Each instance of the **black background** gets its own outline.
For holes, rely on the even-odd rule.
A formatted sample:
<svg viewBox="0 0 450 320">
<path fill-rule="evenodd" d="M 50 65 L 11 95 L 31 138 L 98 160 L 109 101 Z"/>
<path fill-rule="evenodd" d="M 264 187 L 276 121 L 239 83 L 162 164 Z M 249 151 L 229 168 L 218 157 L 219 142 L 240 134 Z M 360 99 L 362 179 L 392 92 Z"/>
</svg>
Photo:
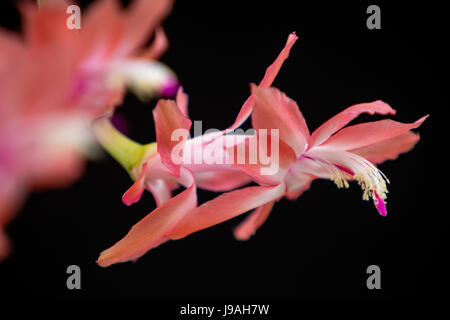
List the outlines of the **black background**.
<svg viewBox="0 0 450 320">
<path fill-rule="evenodd" d="M 379 216 L 372 203 L 362 201 L 360 188 L 354 185 L 348 190 L 337 189 L 332 182 L 319 180 L 314 182 L 311 189 L 294 202 L 284 199 L 277 203 L 269 219 L 249 242 L 234 241 L 231 230 L 241 217 L 192 235 L 182 240 L 169 242 L 149 252 L 135 263 L 118 264 L 105 269 L 95 265 L 98 254 L 124 236 L 130 227 L 156 207 L 148 192 L 139 203 L 128 207 L 121 203 L 121 196 L 131 183 L 127 173 L 107 155 L 101 162 L 88 162 L 85 176 L 67 189 L 33 193 L 8 230 L 15 247 L 12 256 L 0 266 L 0 293 L 9 298 L 90 299 L 139 299 L 188 301 L 249 299 L 255 301 L 318 299 L 375 299 L 439 297 L 445 276 L 443 234 L 449 227 L 444 221 L 447 209 L 438 207 L 440 182 L 448 166 L 440 150 L 445 147 L 445 137 L 438 134 L 439 112 L 448 108 L 438 76 L 442 69 L 440 43 L 444 41 L 439 6 L 361 2 L 357 4 L 317 2 L 313 5 L 307 3 L 275 1 L 264 5 L 260 2 L 209 2 L 178 1 L 164 24 L 171 45 L 162 60 L 175 70 L 190 97 L 189 112 L 192 120 L 203 120 L 203 128 L 224 128 L 232 123 L 249 92 L 249 83 L 260 81 L 266 68 L 281 50 L 289 33 L 296 30 L 299 39 L 273 85 L 298 102 L 311 131 L 334 114 L 355 103 L 383 99 L 398 111 L 395 120 L 409 123 L 427 114 L 432 115 L 419 129 L 421 140 L 411 152 L 379 166 L 391 181 L 387 217 Z M 130 136 L 140 142 L 155 141 L 152 112 L 155 102 L 143 103 L 129 94 L 118 113 L 128 119 Z M 20 18 L 13 3 L 1 2 L 2 27 L 20 30 Z M 80 266 L 82 273 L 82 289 L 70 291 L 66 287 L 66 267 L 72 264 Z M 366 289 L 366 268 L 373 264 L 380 265 L 382 290 Z M 366 9 L 372 3 L 381 7 L 382 30 L 368 30 Z M 199 204 L 213 198 L 215 194 L 199 190 Z M 381 117 L 361 116 L 358 121 L 377 120 Z M 88 1 L 80 3 L 83 11 Z"/>
</svg>

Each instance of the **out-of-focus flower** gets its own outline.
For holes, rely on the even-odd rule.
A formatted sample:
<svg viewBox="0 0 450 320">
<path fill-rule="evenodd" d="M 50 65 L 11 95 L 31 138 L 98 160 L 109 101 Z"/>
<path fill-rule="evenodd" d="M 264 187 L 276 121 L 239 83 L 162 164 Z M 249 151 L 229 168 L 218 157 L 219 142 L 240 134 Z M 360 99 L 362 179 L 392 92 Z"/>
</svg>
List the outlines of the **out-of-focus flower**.
<svg viewBox="0 0 450 320">
<path fill-rule="evenodd" d="M 0 119 L 0 179 L 2 183 L 0 187 L 0 235 L 0 258 L 6 257 L 9 247 L 3 229 L 12 218 L 21 205 L 27 194 L 32 190 L 46 188 L 63 187 L 79 177 L 83 170 L 83 160 L 92 141 L 88 128 L 89 123 L 85 117 L 78 113 L 67 111 L 35 113 L 24 114 Z"/>
<path fill-rule="evenodd" d="M 125 11 L 116 0 L 101 0 L 91 5 L 83 16 L 80 30 L 67 29 L 67 4 L 60 0 L 40 1 L 39 9 L 35 3 L 27 2 L 20 6 L 23 17 L 23 37 L 5 30 L 0 30 L 0 178 L 2 182 L 0 186 L 0 259 L 8 255 L 9 247 L 4 229 L 22 203 L 27 193 L 37 188 L 57 187 L 67 185 L 82 173 L 84 156 L 91 145 L 90 122 L 98 117 L 112 113 L 114 107 L 121 103 L 125 87 L 129 87 L 141 97 L 175 94 L 178 84 L 175 75 L 171 70 L 156 60 L 165 51 L 168 43 L 160 24 L 171 8 L 172 0 L 134 0 Z M 154 41 L 146 49 L 142 46 L 155 33 Z"/>
<path fill-rule="evenodd" d="M 66 23 L 68 16 L 66 12 L 67 6 L 63 0 L 46 0 L 38 7 L 30 2 L 20 7 L 24 18 L 24 39 L 15 39 L 23 48 L 24 54 L 15 59 L 15 68 L 9 78 L 9 88 L 15 90 L 19 87 L 23 90 L 17 100 L 8 103 L 15 107 L 19 105 L 37 109 L 41 111 L 50 108 L 82 109 L 94 116 L 100 116 L 120 104 L 126 85 L 141 97 L 150 97 L 176 93 L 177 85 L 176 77 L 170 69 L 156 60 L 160 57 L 167 47 L 168 43 L 164 33 L 160 26 L 162 20 L 170 11 L 172 4 L 171 0 L 133 0 L 127 9 L 122 9 L 118 0 L 101 0 L 92 4 L 82 16 L 80 30 L 67 28 Z M 148 48 L 142 48 L 153 33 L 155 38 Z"/>
<path fill-rule="evenodd" d="M 171 152 L 177 147 L 181 149 L 183 154 L 188 153 L 194 157 L 198 149 L 213 143 L 222 146 L 231 146 L 246 140 L 246 135 L 224 135 L 225 131 L 212 133 L 190 139 L 184 136 L 181 142 L 173 141 L 172 134 L 176 129 L 183 129 L 188 135 L 191 123 L 187 116 L 187 97 L 181 88 L 178 92 L 176 102 L 171 100 L 160 100 L 153 112 L 156 130 L 157 142 L 144 146 L 131 141 L 116 130 L 107 119 L 97 120 L 93 128 L 100 142 L 110 154 L 126 168 L 136 183 L 123 195 L 123 202 L 129 205 L 139 200 L 145 188 L 153 194 L 158 207 L 135 225 L 123 239 L 110 248 L 102 252 L 97 262 L 102 266 L 108 266 L 115 263 L 137 259 L 149 250 L 170 239 L 172 230 L 188 215 L 200 208 L 208 207 L 207 203 L 198 208 L 196 192 L 197 187 L 213 191 L 227 191 L 247 184 L 252 181 L 247 174 L 227 163 L 227 152 L 218 153 L 217 157 L 224 157 L 221 164 L 209 164 L 202 160 L 198 165 L 193 161 L 174 163 Z M 298 37 L 292 33 L 288 38 L 286 45 L 274 62 L 266 71 L 259 87 L 267 87 L 271 85 L 281 66 Z M 253 94 L 244 104 L 232 128 L 239 126 L 250 115 L 254 102 Z M 266 187 L 256 187 L 255 193 L 264 198 Z M 185 190 L 173 197 L 171 191 L 182 185 Z M 212 207 L 211 217 L 220 219 Z M 200 153 L 201 158 L 206 153 Z"/>
</svg>

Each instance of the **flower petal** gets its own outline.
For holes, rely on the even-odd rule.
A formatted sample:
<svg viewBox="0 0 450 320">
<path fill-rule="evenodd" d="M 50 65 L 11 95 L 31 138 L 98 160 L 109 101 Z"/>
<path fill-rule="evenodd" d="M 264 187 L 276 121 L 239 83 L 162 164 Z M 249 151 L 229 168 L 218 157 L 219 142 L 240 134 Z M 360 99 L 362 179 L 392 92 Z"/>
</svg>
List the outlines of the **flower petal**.
<svg viewBox="0 0 450 320">
<path fill-rule="evenodd" d="M 298 198 L 302 194 L 309 189 L 312 182 L 316 177 L 303 171 L 302 168 L 297 165 L 291 166 L 291 169 L 286 177 L 287 191 L 286 197 L 290 200 L 294 200 Z"/>
<path fill-rule="evenodd" d="M 284 194 L 286 188 L 284 184 L 285 183 L 270 187 L 260 186 L 249 187 L 225 193 L 212 200 L 207 202 L 195 209 L 184 217 L 169 234 L 170 239 L 178 239 L 183 238 L 192 233 L 210 227 L 227 220 L 272 201 L 276 200 Z"/>
<path fill-rule="evenodd" d="M 249 239 L 256 231 L 266 220 L 269 216 L 275 202 L 271 201 L 259 207 L 249 214 L 244 221 L 239 224 L 233 231 L 234 235 L 237 240 L 245 241 Z"/>
<path fill-rule="evenodd" d="M 285 46 L 280 53 L 273 63 L 267 68 L 264 76 L 262 80 L 259 85 L 259 87 L 267 87 L 271 86 L 282 65 L 287 58 L 292 47 L 298 38 L 294 32 L 289 35 Z M 244 123 L 250 115 L 252 111 L 254 102 L 254 98 L 253 93 L 244 103 L 235 121 L 229 129 L 235 129 Z"/>
<path fill-rule="evenodd" d="M 195 176 L 197 187 L 203 189 L 216 192 L 227 191 L 237 188 L 241 187 L 244 185 L 249 184 L 252 180 L 248 175 L 243 172 L 239 171 L 226 170 L 208 171 L 196 173 Z"/>
<path fill-rule="evenodd" d="M 180 86 L 178 89 L 176 97 L 176 102 L 178 106 L 178 107 L 185 116 L 188 117 L 188 103 L 189 99 L 188 95 L 184 92 L 183 87 Z"/>
<path fill-rule="evenodd" d="M 0 225 L 0 262 L 9 256 L 11 250 L 10 246 L 10 242 L 8 237 L 2 229 Z"/>
<path fill-rule="evenodd" d="M 394 121 L 389 119 L 365 123 L 358 124 L 344 128 L 331 137 L 321 145 L 327 147 L 340 149 L 341 150 L 352 150 L 372 145 L 398 136 L 408 131 L 419 127 L 428 116 L 429 115 L 421 118 L 413 123 L 407 124 Z"/>
<path fill-rule="evenodd" d="M 374 102 L 357 104 L 350 107 L 339 113 L 324 123 L 312 133 L 308 143 L 308 148 L 310 149 L 315 146 L 319 145 L 326 141 L 329 137 L 342 128 L 362 113 L 368 113 L 374 115 L 375 113 L 385 115 L 390 114 L 394 115 L 396 111 L 387 104 L 380 100 L 374 101 Z"/>
<path fill-rule="evenodd" d="M 186 179 L 190 181 L 191 185 L 185 190 L 162 205 L 154 210 L 132 227 L 125 237 L 110 248 L 102 252 L 97 261 L 100 266 L 105 267 L 115 263 L 124 262 L 137 259 L 151 249 L 165 242 L 169 239 L 167 235 L 180 219 L 197 206 L 196 189 L 192 173 L 184 168 L 181 168 L 180 174 Z"/>
<path fill-rule="evenodd" d="M 173 4 L 173 0 L 134 0 L 130 5 L 127 13 L 125 17 L 126 38 L 124 40 L 125 46 L 125 50 L 133 50 L 144 44 L 156 27 L 161 24 L 162 20 L 168 15 L 172 8 Z"/>
<path fill-rule="evenodd" d="M 106 62 L 105 59 L 118 58 L 117 49 L 120 45 L 125 34 L 125 23 L 120 11 L 117 1 L 101 0 L 93 3 L 82 17 L 82 31 L 80 34 L 81 41 L 80 42 L 81 47 L 79 49 L 80 61 L 84 61 L 86 66 L 93 66 L 99 63 Z"/>
<path fill-rule="evenodd" d="M 161 179 L 152 179 L 147 182 L 147 186 L 149 190 L 152 194 L 158 207 L 162 205 L 169 200 L 172 196 L 171 191 L 168 185 L 165 180 Z"/>
<path fill-rule="evenodd" d="M 257 88 L 252 91 L 255 98 L 255 103 L 252 118 L 252 124 L 255 129 L 278 129 L 280 139 L 289 145 L 295 152 L 298 158 L 305 149 L 309 136 L 309 132 L 304 118 L 296 102 L 289 98 L 282 92 L 275 88 Z"/>
<path fill-rule="evenodd" d="M 20 3 L 19 7 L 22 15 L 24 34 L 26 43 L 33 49 L 60 45 L 74 41 L 74 31 L 70 30 L 66 27 L 67 16 L 66 11 L 68 5 L 61 1 L 45 1 L 39 6 L 39 9 L 35 3 L 27 2 Z"/>
<path fill-rule="evenodd" d="M 81 35 L 83 39 L 82 43 L 83 45 L 82 52 L 85 57 L 90 56 L 91 59 L 116 59 L 131 54 L 141 46 L 150 36 L 156 26 L 160 25 L 163 18 L 168 14 L 171 9 L 173 1 L 167 0 L 134 0 L 130 5 L 128 10 L 122 10 L 118 4 L 118 1 L 104 0 L 100 0 L 93 4 L 87 11 L 86 17 L 83 18 L 83 26 Z"/>
<path fill-rule="evenodd" d="M 176 164 L 173 162 L 171 153 L 173 148 L 180 143 L 183 144 L 187 137 L 187 135 L 183 137 L 183 141 L 181 142 L 172 140 L 172 133 L 177 129 L 184 129 L 185 133 L 189 134 L 189 130 L 192 122 L 181 112 L 174 100 L 159 100 L 153 112 L 156 130 L 158 152 L 161 156 L 162 163 L 173 173 L 177 176 L 179 176 L 180 168 L 180 164 Z"/>
<path fill-rule="evenodd" d="M 350 152 L 354 153 L 368 160 L 373 163 L 378 164 L 383 162 L 387 160 L 393 160 L 397 158 L 401 153 L 405 153 L 410 151 L 420 139 L 419 135 L 409 131 L 402 134 L 384 141 L 360 148 L 350 150 Z"/>
<path fill-rule="evenodd" d="M 155 36 L 153 41 L 150 45 L 146 50 L 146 52 L 141 55 L 140 56 L 140 57 L 148 59 L 157 60 L 162 56 L 167 49 L 169 45 L 169 42 L 167 37 L 162 27 L 160 27 L 156 29 L 156 31 Z"/>
</svg>

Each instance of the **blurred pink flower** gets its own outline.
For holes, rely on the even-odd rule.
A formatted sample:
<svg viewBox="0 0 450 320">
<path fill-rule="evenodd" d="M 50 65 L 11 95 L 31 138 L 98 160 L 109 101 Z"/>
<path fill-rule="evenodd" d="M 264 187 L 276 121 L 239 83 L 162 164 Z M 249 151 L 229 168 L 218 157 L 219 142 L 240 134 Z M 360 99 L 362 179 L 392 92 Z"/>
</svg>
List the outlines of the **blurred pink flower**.
<svg viewBox="0 0 450 320">
<path fill-rule="evenodd" d="M 160 95 L 173 87 L 177 81 L 173 72 L 157 60 L 167 48 L 168 42 L 160 26 L 161 21 L 170 11 L 172 4 L 171 0 L 134 0 L 125 11 L 116 0 L 101 0 L 93 3 L 82 17 L 80 30 L 66 28 L 66 21 L 69 16 L 66 12 L 67 6 L 63 0 L 47 0 L 38 8 L 35 4 L 27 2 L 20 7 L 24 18 L 23 28 L 24 32 L 23 38 L 4 32 L 0 33 L 0 38 L 9 40 L 2 43 L 2 50 L 10 51 L 14 45 L 14 51 L 21 53 L 11 57 L 14 68 L 9 74 L 9 80 L 4 89 L 16 91 L 20 88 L 22 93 L 14 95 L 13 101 L 8 101 L 9 105 L 15 108 L 19 106 L 41 112 L 50 108 L 83 110 L 94 116 L 100 116 L 120 104 L 125 86 L 129 87 L 142 97 Z M 153 33 L 156 38 L 148 48 L 141 48 Z"/>
<path fill-rule="evenodd" d="M 175 145 L 194 156 L 196 148 L 201 148 L 207 143 L 217 143 L 221 145 L 230 145 L 246 140 L 246 136 L 223 135 L 226 131 L 213 133 L 190 139 L 185 138 L 180 142 L 171 140 L 174 130 L 182 128 L 188 133 L 192 123 L 187 116 L 187 96 L 180 88 L 178 92 L 176 102 L 171 100 L 160 100 L 153 112 L 155 123 L 157 142 L 144 147 L 126 140 L 113 128 L 107 119 L 98 120 L 93 127 L 103 146 L 130 172 L 135 181 L 134 185 L 123 195 L 123 202 L 129 205 L 139 200 L 145 189 L 149 190 L 153 195 L 158 207 L 135 225 L 125 237 L 110 248 L 102 252 L 97 262 L 101 266 L 105 267 L 115 263 L 135 260 L 151 249 L 173 238 L 173 231 L 190 215 L 209 207 L 210 219 L 204 219 L 204 223 L 218 224 L 224 215 L 222 211 L 228 204 L 217 210 L 208 205 L 211 201 L 197 207 L 197 187 L 213 191 L 226 191 L 240 187 L 252 181 L 246 173 L 234 168 L 224 159 L 222 164 L 193 164 L 193 162 L 176 164 L 171 157 Z M 285 46 L 272 65 L 268 67 L 259 87 L 270 86 L 298 37 L 294 33 L 289 36 Z M 255 101 L 252 94 L 244 104 L 232 128 L 236 127 L 243 123 L 251 113 Z M 256 205 L 263 204 L 263 199 L 274 192 L 265 187 L 255 187 L 250 193 L 254 197 L 259 196 Z M 137 161 L 122 158 L 121 154 L 138 154 Z M 173 197 L 171 192 L 181 184 L 185 190 Z M 221 202 L 225 195 L 221 195 L 211 203 Z M 227 152 L 220 153 L 227 158 Z M 248 204 L 243 203 L 243 210 Z M 230 140 L 228 144 L 223 140 Z M 249 194 L 244 190 L 244 195 Z"/>
</svg>

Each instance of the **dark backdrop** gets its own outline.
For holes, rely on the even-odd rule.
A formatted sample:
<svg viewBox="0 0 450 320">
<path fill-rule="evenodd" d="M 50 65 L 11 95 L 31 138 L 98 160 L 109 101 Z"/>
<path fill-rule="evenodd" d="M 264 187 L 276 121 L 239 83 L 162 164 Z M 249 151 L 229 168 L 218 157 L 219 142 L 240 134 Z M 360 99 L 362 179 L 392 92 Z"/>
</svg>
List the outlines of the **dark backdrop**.
<svg viewBox="0 0 450 320">
<path fill-rule="evenodd" d="M 349 4 L 318 2 L 314 4 L 277 1 L 264 5 L 259 2 L 205 2 L 179 1 L 164 24 L 170 41 L 170 48 L 162 59 L 176 71 L 190 99 L 189 111 L 192 120 L 203 120 L 203 128 L 224 128 L 232 123 L 249 92 L 248 83 L 259 81 L 282 47 L 289 33 L 293 31 L 300 37 L 274 84 L 298 102 L 311 130 L 344 108 L 356 103 L 382 99 L 397 109 L 396 121 L 411 122 L 430 112 L 431 116 L 420 128 L 421 140 L 414 150 L 380 166 L 391 181 L 387 217 L 380 217 L 372 204 L 361 200 L 362 192 L 355 184 L 348 190 L 339 190 L 329 181 L 315 181 L 311 189 L 294 202 L 283 200 L 276 204 L 270 218 L 249 242 L 238 242 L 233 239 L 231 229 L 242 217 L 194 234 L 182 240 L 169 242 L 143 256 L 137 263 L 120 264 L 104 269 L 94 264 L 98 254 L 124 236 L 130 227 L 156 207 L 150 194 L 145 194 L 141 202 L 130 207 L 121 204 L 121 195 L 132 184 L 125 171 L 107 155 L 101 162 L 88 162 L 85 176 L 67 189 L 34 193 L 8 229 L 15 247 L 13 255 L 0 266 L 0 292 L 10 298 L 25 297 L 60 299 L 174 299 L 181 302 L 215 299 L 249 299 L 257 301 L 335 298 L 370 299 L 427 297 L 436 296 L 444 278 L 443 234 L 448 228 L 443 219 L 446 209 L 437 208 L 440 176 L 447 165 L 439 150 L 444 146 L 444 137 L 437 134 L 438 111 L 449 106 L 442 100 L 443 88 L 437 77 L 443 65 L 439 63 L 442 25 L 439 15 L 443 8 L 422 5 L 377 3 L 381 8 L 382 30 L 366 29 L 366 7 L 372 3 Z M 118 113 L 127 118 L 131 137 L 141 142 L 155 141 L 152 111 L 155 101 L 144 104 L 129 94 Z M 18 13 L 12 3 L 1 2 L 2 26 L 14 29 L 20 28 Z M 66 288 L 66 267 L 72 264 L 79 265 L 82 271 L 82 289 L 70 291 Z M 366 287 L 366 267 L 372 264 L 381 266 L 381 291 L 369 291 Z M 214 197 L 213 193 L 199 191 L 199 204 Z M 376 120 L 380 117 L 361 116 L 358 121 Z"/>
</svg>

